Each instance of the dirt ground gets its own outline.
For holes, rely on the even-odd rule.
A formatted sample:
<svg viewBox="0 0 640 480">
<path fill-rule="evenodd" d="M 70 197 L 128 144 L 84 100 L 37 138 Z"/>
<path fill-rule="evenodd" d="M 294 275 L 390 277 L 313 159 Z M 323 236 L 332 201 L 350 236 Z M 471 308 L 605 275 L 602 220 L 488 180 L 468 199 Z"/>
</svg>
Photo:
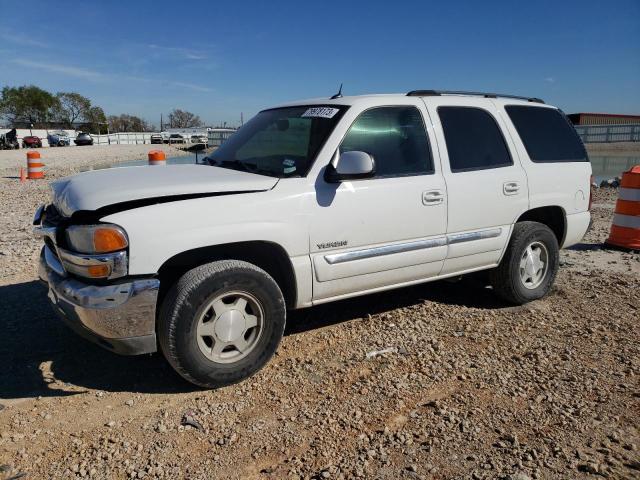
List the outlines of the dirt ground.
<svg viewBox="0 0 640 480">
<path fill-rule="evenodd" d="M 92 478 L 97 479 L 152 478 L 223 479 L 337 478 L 398 479 L 500 478 L 512 480 L 570 478 L 640 478 L 640 254 L 604 249 L 617 193 L 613 188 L 595 191 L 594 225 L 581 244 L 561 253 L 562 266 L 552 293 L 544 299 L 516 308 L 505 305 L 476 277 L 454 282 L 436 282 L 290 313 L 286 335 L 276 356 L 259 374 L 238 385 L 210 391 L 196 389 L 176 375 L 159 355 L 119 357 L 81 339 L 58 322 L 47 302 L 45 289 L 36 281 L 36 264 L 40 243 L 30 235 L 30 221 L 36 206 L 47 199 L 46 182 L 19 183 L 11 170 L 0 170 L 0 376 L 0 479 Z M 367 353 L 390 347 L 393 351 L 368 358 Z M 186 416 L 195 427 L 183 425 Z"/>
</svg>

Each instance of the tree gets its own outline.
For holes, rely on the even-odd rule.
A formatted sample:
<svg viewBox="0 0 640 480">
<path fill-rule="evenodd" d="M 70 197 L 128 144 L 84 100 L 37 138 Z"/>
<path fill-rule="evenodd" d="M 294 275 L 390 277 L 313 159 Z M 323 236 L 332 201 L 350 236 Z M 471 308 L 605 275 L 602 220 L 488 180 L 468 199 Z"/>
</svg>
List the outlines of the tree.
<svg viewBox="0 0 640 480">
<path fill-rule="evenodd" d="M 12 124 L 22 123 L 27 124 L 32 124 L 36 127 L 46 127 L 47 122 L 51 120 L 55 111 L 59 108 L 60 103 L 58 99 L 50 93 L 38 87 L 31 85 L 32 86 L 10 87 L 4 87 L 2 90 L 2 95 L 0 99 L 0 115 L 7 117 L 8 121 Z"/>
<path fill-rule="evenodd" d="M 186 128 L 199 127 L 203 125 L 203 123 L 200 118 L 200 117 L 190 112 L 178 109 L 174 109 L 168 116 L 170 128 Z"/>
<path fill-rule="evenodd" d="M 68 128 L 72 128 L 72 124 L 81 120 L 88 121 L 87 115 L 91 108 L 91 101 L 87 98 L 75 92 L 60 92 L 56 94 L 59 104 L 55 112 L 56 120 L 64 125 Z"/>
<path fill-rule="evenodd" d="M 85 123 L 81 126 L 81 130 L 93 132 L 100 134 L 107 133 L 107 118 L 102 108 L 95 106 L 90 108 L 83 114 Z"/>
<path fill-rule="evenodd" d="M 111 132 L 142 132 L 151 130 L 148 123 L 142 119 L 136 116 L 126 114 L 122 114 L 117 116 L 113 115 L 108 117 L 107 121 Z"/>
</svg>

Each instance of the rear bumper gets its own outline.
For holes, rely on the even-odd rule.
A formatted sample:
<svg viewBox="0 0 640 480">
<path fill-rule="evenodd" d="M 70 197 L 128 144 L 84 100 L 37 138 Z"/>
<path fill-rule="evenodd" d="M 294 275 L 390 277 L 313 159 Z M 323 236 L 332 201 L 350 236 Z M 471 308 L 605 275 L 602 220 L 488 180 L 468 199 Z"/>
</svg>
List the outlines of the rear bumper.
<svg viewBox="0 0 640 480">
<path fill-rule="evenodd" d="M 566 215 L 566 233 L 562 248 L 566 248 L 571 246 L 580 242 L 587 232 L 591 224 L 591 215 L 589 211 Z"/>
<path fill-rule="evenodd" d="M 48 296 L 56 311 L 64 322 L 80 335 L 101 346 L 116 353 L 127 355 L 150 353 L 157 351 L 155 328 L 156 304 L 160 281 L 153 278 L 139 279 L 100 286 L 87 284 L 76 279 L 61 275 L 57 265 L 51 265 L 52 256 L 45 245 L 40 256 L 39 276 L 48 286 L 49 291 Z"/>
</svg>

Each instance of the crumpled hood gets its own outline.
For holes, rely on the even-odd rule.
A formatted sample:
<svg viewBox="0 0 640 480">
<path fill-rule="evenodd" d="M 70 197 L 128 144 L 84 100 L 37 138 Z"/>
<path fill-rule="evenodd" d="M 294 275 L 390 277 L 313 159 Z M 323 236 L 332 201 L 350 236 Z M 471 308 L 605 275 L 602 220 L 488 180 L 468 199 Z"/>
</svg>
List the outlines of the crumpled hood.
<svg viewBox="0 0 640 480">
<path fill-rule="evenodd" d="M 106 206 L 144 199 L 161 199 L 165 197 L 174 197 L 212 194 L 239 193 L 271 190 L 279 179 L 271 177 L 205 165 L 169 165 L 163 166 L 123 167 L 91 171 L 82 173 L 55 181 L 51 183 L 53 203 L 62 215 L 70 216 L 77 211 L 93 211 Z"/>
</svg>

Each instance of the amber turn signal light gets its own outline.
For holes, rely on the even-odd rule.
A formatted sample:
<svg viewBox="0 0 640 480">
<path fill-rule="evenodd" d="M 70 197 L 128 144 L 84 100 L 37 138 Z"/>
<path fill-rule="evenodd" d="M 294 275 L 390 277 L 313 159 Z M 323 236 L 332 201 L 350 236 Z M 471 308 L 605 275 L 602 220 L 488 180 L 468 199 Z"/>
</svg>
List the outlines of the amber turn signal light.
<svg viewBox="0 0 640 480">
<path fill-rule="evenodd" d="M 96 253 L 103 253 L 121 250 L 127 247 L 127 240 L 123 233 L 116 229 L 110 228 L 101 228 L 99 227 L 94 229 L 94 247 Z"/>
<path fill-rule="evenodd" d="M 87 272 L 89 277 L 96 278 L 105 278 L 109 276 L 110 270 L 108 265 L 93 265 L 87 267 Z"/>
</svg>

